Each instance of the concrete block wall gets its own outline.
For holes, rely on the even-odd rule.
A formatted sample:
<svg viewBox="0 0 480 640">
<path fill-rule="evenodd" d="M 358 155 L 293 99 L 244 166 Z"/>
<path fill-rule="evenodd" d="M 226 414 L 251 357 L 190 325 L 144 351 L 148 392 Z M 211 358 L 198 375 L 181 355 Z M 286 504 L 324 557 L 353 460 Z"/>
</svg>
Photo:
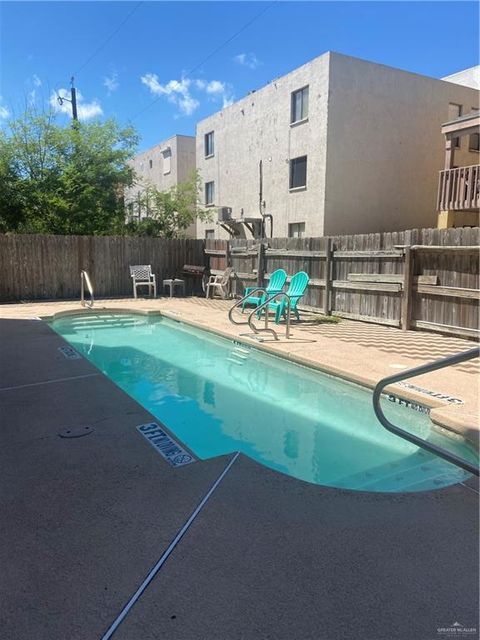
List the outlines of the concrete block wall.
<svg viewBox="0 0 480 640">
<path fill-rule="evenodd" d="M 449 103 L 461 104 L 465 114 L 478 104 L 479 92 L 473 88 L 450 81 L 431 78 L 336 53 L 328 52 L 198 123 L 196 135 L 197 166 L 204 182 L 215 182 L 215 205 L 232 207 L 234 218 L 259 216 L 259 161 L 263 160 L 263 197 L 266 202 L 266 212 L 274 215 L 274 236 L 283 238 L 289 234 L 289 223 L 305 222 L 305 236 L 313 236 L 403 230 L 408 228 L 435 226 L 438 173 L 444 166 L 444 142 L 440 126 L 449 119 Z M 307 121 L 290 125 L 291 92 L 309 85 L 309 112 Z M 289 159 L 307 154 L 307 188 L 299 191 L 289 191 Z M 207 230 L 219 238 L 228 238 L 227 232 L 212 222 L 197 224 L 197 237 L 204 238 Z M 465 140 L 456 155 L 459 164 L 478 164 L 478 154 L 468 150 Z M 215 155 L 205 159 L 204 135 L 214 131 Z"/>
</svg>

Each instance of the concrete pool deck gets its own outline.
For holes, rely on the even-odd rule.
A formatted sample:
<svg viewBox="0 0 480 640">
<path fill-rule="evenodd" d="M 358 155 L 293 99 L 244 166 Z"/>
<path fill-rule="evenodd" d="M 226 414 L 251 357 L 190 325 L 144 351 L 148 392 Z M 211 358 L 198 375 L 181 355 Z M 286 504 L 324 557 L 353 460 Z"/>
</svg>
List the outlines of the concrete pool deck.
<svg viewBox="0 0 480 640">
<path fill-rule="evenodd" d="M 239 455 L 202 510 L 113 636 L 122 640 L 264 640 L 439 640 L 456 621 L 466 629 L 478 628 L 478 494 L 468 482 L 432 492 L 412 494 L 377 494 L 324 488 L 281 475 Z M 68 360 L 57 349 L 66 343 L 45 324 L 30 319 L 79 308 L 78 302 L 58 302 L 0 306 L 1 495 L 0 548 L 1 636 L 9 640 L 100 640 L 231 460 L 231 456 L 202 461 L 175 470 L 137 433 L 136 426 L 154 418 L 84 359 Z M 294 337 L 316 341 L 274 345 L 312 357 L 314 347 L 321 365 L 341 368 L 347 353 L 365 378 L 392 374 L 391 363 L 410 366 L 469 347 L 473 343 L 429 334 L 396 331 L 345 321 L 340 324 L 293 327 Z M 165 311 L 227 331 L 222 315 L 226 303 L 195 299 L 98 301 L 96 307 Z M 465 408 L 473 414 L 461 420 L 474 425 L 475 363 L 460 365 L 450 380 L 432 374 L 421 384 L 465 400 Z M 69 439 L 57 437 L 61 430 L 85 425 L 95 429 L 89 436 Z"/>
</svg>

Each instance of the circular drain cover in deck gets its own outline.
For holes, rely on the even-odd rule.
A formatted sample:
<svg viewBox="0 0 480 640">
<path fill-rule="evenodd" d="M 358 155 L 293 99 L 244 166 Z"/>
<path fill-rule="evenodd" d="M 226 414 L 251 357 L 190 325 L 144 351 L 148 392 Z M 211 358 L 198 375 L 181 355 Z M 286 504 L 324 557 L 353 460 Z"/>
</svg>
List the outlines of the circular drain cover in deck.
<svg viewBox="0 0 480 640">
<path fill-rule="evenodd" d="M 89 426 L 80 426 L 78 427 L 72 427 L 66 428 L 59 432 L 58 435 L 63 438 L 77 438 L 85 436 L 93 433 L 94 429 Z"/>
</svg>

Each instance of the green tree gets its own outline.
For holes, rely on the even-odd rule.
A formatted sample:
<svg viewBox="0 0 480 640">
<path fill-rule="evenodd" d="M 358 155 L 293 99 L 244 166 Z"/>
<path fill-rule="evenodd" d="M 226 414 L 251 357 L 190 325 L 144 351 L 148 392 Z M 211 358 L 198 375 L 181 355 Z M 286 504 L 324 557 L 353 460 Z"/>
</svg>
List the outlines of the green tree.
<svg viewBox="0 0 480 640">
<path fill-rule="evenodd" d="M 121 229 L 124 223 L 123 191 L 133 183 L 134 173 L 127 161 L 133 156 L 139 139 L 132 127 L 122 128 L 114 121 L 87 123 L 78 122 L 73 126 L 59 127 L 52 112 L 39 112 L 29 107 L 22 116 L 9 122 L 6 130 L 0 134 L 0 179 L 2 186 L 0 193 L 0 231 L 66 234 L 106 234 Z"/>
<path fill-rule="evenodd" d="M 196 219 L 209 220 L 211 216 L 211 210 L 201 208 L 200 203 L 201 181 L 199 174 L 195 171 L 186 181 L 179 183 L 170 189 L 162 192 L 152 185 L 148 185 L 136 201 L 137 206 L 149 216 L 138 221 L 133 220 L 127 224 L 127 231 L 132 234 L 140 235 L 159 236 L 166 238 L 182 237 L 185 231 Z"/>
</svg>

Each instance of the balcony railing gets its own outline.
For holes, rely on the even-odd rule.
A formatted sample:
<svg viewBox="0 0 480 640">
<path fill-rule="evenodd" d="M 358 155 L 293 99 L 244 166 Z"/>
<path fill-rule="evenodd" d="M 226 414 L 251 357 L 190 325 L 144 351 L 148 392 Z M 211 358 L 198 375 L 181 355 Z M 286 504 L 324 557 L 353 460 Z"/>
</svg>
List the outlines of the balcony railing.
<svg viewBox="0 0 480 640">
<path fill-rule="evenodd" d="M 437 210 L 441 211 L 456 210 L 474 210 L 480 207 L 480 165 L 472 165 L 474 166 L 461 167 L 453 169 L 440 171 L 438 190 L 437 206 Z"/>
</svg>

